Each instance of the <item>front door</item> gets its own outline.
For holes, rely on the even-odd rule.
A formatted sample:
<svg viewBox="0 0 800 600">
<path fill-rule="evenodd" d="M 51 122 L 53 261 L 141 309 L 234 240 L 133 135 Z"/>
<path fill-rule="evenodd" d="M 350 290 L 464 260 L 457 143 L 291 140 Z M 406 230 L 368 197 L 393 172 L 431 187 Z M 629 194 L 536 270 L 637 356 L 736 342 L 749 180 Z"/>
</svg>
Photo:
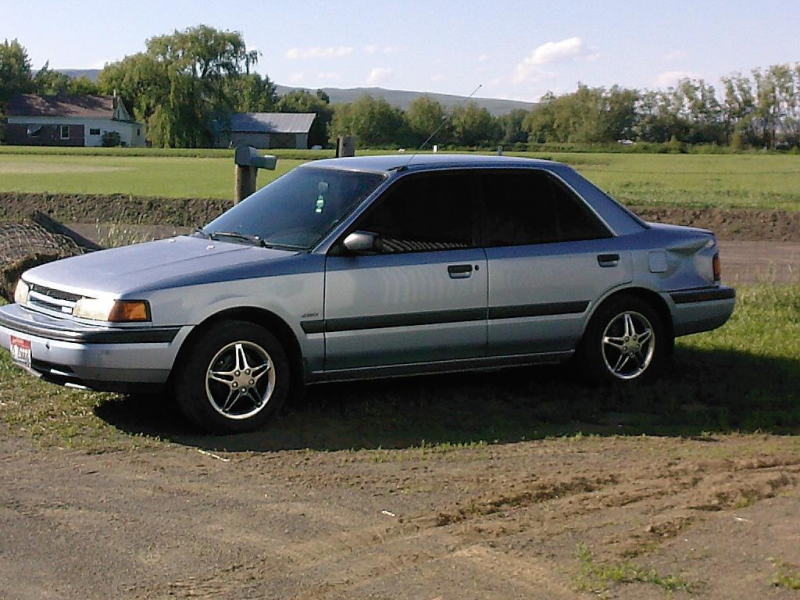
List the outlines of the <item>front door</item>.
<svg viewBox="0 0 800 600">
<path fill-rule="evenodd" d="M 352 229 L 378 234 L 379 246 L 375 252 L 358 255 L 331 255 L 327 257 L 325 294 L 326 370 L 330 371 L 442 361 L 480 357 L 486 351 L 487 262 L 484 250 L 475 241 L 473 187 L 468 174 L 456 172 L 403 176 L 359 220 Z"/>
</svg>

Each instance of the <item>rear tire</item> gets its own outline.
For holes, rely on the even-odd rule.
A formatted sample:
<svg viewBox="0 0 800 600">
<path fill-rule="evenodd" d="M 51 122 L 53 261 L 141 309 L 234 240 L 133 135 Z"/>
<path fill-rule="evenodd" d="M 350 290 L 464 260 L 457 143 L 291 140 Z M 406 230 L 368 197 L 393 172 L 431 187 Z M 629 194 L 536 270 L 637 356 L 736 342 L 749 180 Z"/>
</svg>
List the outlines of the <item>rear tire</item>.
<svg viewBox="0 0 800 600">
<path fill-rule="evenodd" d="M 581 342 L 580 353 L 583 365 L 591 379 L 596 382 L 626 385 L 631 383 L 652 381 L 659 374 L 667 360 L 673 343 L 671 336 L 660 315 L 648 302 L 638 297 L 622 295 L 611 299 L 600 306 L 592 318 Z"/>
<path fill-rule="evenodd" d="M 278 412 L 288 397 L 291 386 L 291 372 L 286 354 L 280 342 L 266 328 L 253 323 L 241 321 L 227 321 L 211 325 L 194 343 L 175 376 L 175 394 L 182 412 L 195 426 L 212 433 L 241 433 L 261 428 Z"/>
</svg>

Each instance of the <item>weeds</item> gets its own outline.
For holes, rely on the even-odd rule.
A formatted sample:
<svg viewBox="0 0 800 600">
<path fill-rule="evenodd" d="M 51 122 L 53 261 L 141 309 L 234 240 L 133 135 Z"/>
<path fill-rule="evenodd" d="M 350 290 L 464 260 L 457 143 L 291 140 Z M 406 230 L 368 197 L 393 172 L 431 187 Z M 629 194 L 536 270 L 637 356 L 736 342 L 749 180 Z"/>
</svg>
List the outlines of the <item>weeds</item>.
<svg viewBox="0 0 800 600">
<path fill-rule="evenodd" d="M 644 568 L 627 561 L 612 563 L 601 563 L 596 561 L 592 552 L 584 544 L 579 543 L 575 555 L 580 564 L 580 569 L 576 579 L 576 584 L 581 591 L 587 591 L 603 596 L 613 584 L 624 584 L 639 583 L 652 585 L 662 588 L 665 592 L 684 591 L 692 593 L 698 586 L 679 575 L 661 575 L 657 570 Z"/>
<path fill-rule="evenodd" d="M 792 590 L 800 590 L 800 569 L 792 568 L 783 563 L 777 563 L 777 571 L 773 576 L 770 583 L 775 587 L 780 587 Z"/>
</svg>

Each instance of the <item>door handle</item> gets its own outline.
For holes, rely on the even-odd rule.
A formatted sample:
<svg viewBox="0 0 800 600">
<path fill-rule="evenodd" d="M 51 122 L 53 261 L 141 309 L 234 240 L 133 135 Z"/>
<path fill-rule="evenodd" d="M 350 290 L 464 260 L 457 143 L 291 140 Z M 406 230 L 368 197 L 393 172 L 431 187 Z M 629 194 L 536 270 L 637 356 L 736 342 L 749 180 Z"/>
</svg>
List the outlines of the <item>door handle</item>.
<svg viewBox="0 0 800 600">
<path fill-rule="evenodd" d="M 601 254 L 597 256 L 598 264 L 602 267 L 614 267 L 618 265 L 620 258 L 619 254 Z"/>
<path fill-rule="evenodd" d="M 454 279 L 469 278 L 471 275 L 473 270 L 473 266 L 469 264 L 462 264 L 460 265 L 452 265 L 448 266 L 448 271 L 450 278 Z"/>
</svg>

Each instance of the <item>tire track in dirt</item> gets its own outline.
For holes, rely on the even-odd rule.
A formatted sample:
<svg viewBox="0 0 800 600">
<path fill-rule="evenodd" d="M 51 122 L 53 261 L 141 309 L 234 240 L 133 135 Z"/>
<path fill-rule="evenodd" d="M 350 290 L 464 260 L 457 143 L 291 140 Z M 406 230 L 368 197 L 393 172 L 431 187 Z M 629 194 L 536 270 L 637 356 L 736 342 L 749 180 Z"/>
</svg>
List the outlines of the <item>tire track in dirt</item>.
<svg viewBox="0 0 800 600">
<path fill-rule="evenodd" d="M 286 548 L 277 548 L 274 556 L 239 565 L 199 582 L 180 581 L 161 592 L 180 597 L 220 597 L 249 590 L 243 596 L 258 596 L 263 590 L 263 581 L 277 578 L 289 581 L 304 578 L 324 583 L 297 595 L 304 598 L 362 597 L 374 588 L 383 589 L 428 571 L 447 568 L 479 573 L 483 581 L 500 572 L 502 581 L 514 580 L 507 597 L 575 597 L 569 578 L 560 575 L 557 563 L 537 557 L 516 557 L 509 548 L 503 549 L 503 538 L 552 538 L 565 535 L 590 539 L 598 521 L 586 518 L 611 508 L 636 510 L 635 515 L 657 514 L 645 528 L 629 526 L 621 535 L 606 537 L 598 547 L 607 546 L 620 556 L 637 556 L 645 548 L 650 552 L 699 520 L 711 505 L 716 512 L 733 508 L 741 496 L 751 503 L 776 495 L 782 488 L 795 485 L 795 476 L 800 470 L 800 458 L 784 458 L 757 461 L 715 461 L 667 470 L 664 477 L 638 472 L 538 482 L 523 490 L 514 490 L 495 497 L 484 493 L 450 508 L 416 516 L 395 525 L 369 527 Z M 486 524 L 492 521 L 503 521 L 501 531 Z M 491 541 L 485 540 L 487 531 L 493 532 Z M 140 597 L 152 595 L 152 589 Z"/>
</svg>

